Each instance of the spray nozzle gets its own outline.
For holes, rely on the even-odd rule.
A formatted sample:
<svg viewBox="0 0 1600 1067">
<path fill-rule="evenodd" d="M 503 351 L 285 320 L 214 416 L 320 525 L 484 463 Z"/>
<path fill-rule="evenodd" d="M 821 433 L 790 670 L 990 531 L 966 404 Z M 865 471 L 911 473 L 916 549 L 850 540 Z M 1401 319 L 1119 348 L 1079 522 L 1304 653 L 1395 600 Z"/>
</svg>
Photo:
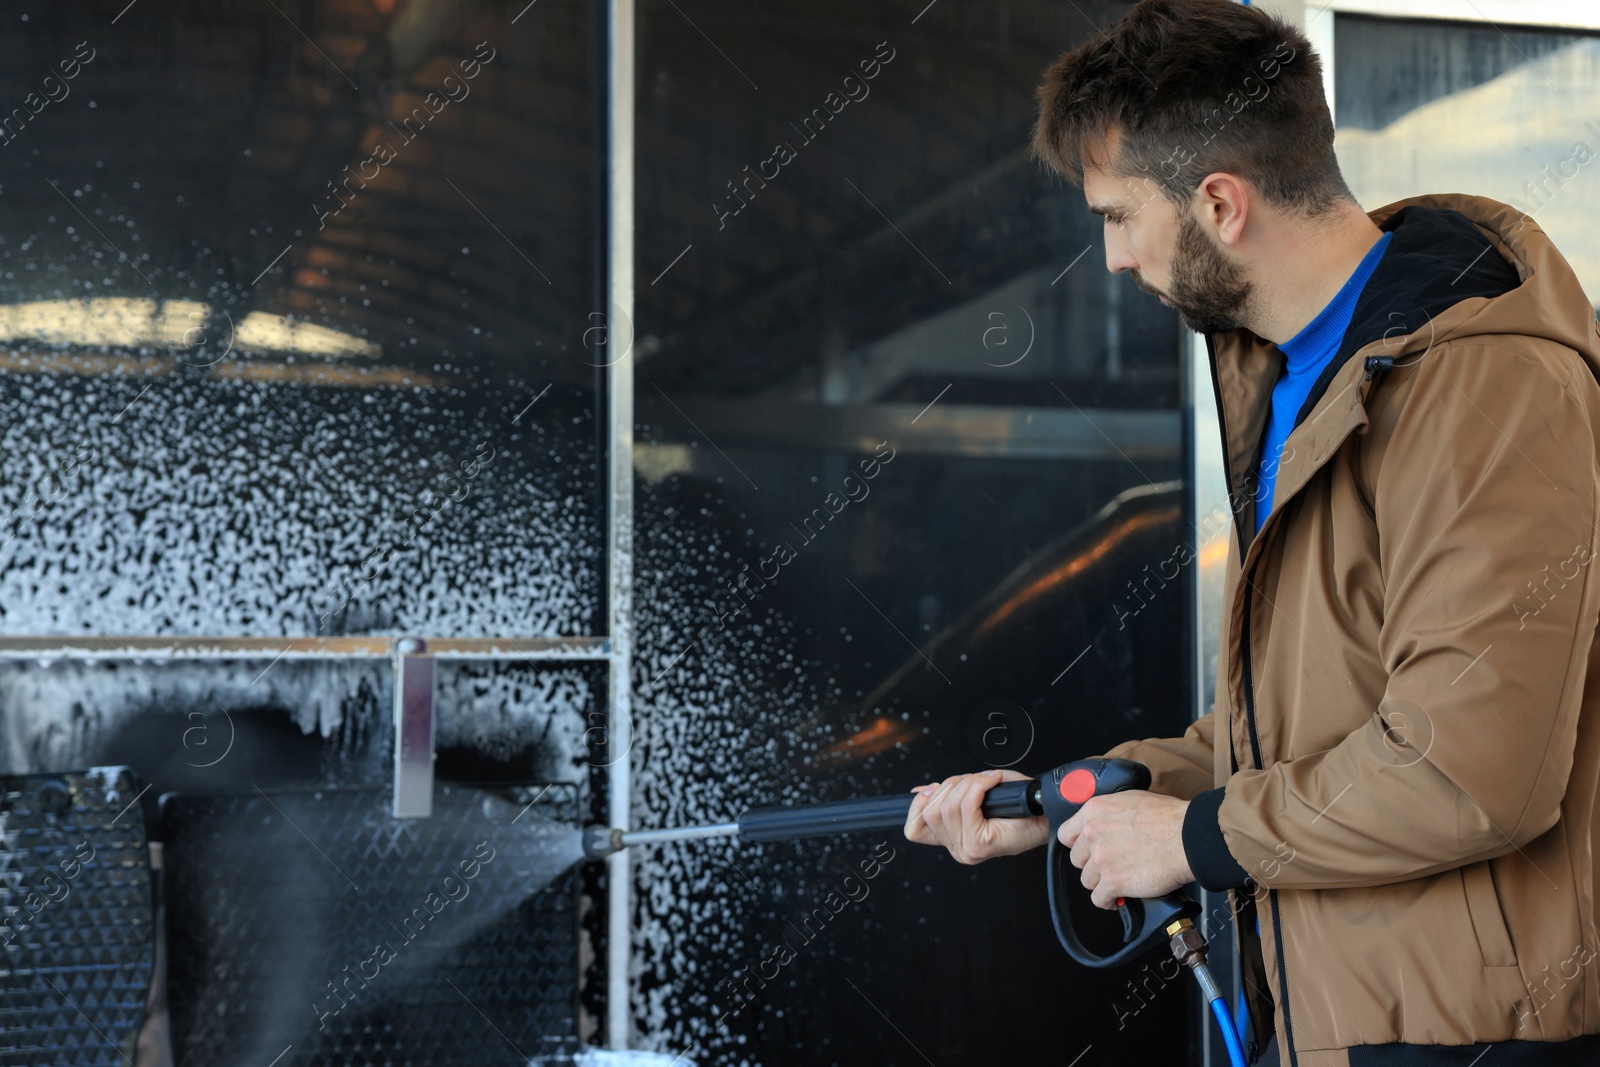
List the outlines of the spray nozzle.
<svg viewBox="0 0 1600 1067">
<path fill-rule="evenodd" d="M 592 860 L 602 859 L 626 847 L 622 839 L 623 831 L 619 828 L 612 828 L 599 825 L 584 827 L 582 834 L 582 846 L 585 856 Z"/>
</svg>

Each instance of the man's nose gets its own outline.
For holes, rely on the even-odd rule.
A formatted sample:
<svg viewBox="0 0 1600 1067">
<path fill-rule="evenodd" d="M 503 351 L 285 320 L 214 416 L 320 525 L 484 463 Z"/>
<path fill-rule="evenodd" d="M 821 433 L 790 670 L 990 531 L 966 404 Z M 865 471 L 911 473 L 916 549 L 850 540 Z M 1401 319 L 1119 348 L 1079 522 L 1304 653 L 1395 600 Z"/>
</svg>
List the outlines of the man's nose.
<svg viewBox="0 0 1600 1067">
<path fill-rule="evenodd" d="M 1126 248 L 1108 240 L 1106 247 L 1106 262 L 1107 270 L 1113 274 L 1136 269 L 1138 265 L 1137 261 Z"/>
</svg>

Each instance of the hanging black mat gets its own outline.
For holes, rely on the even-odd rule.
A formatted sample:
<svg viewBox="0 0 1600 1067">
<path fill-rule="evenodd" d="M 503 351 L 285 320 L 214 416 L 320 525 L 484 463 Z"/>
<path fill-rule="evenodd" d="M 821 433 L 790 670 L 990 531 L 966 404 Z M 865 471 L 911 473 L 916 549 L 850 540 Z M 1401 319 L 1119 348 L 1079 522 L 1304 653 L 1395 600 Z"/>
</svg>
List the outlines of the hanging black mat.
<svg viewBox="0 0 1600 1067">
<path fill-rule="evenodd" d="M 162 797 L 169 1002 L 176 1067 L 426 1067 L 456 1065 L 523 1067 L 535 1058 L 557 1063 L 577 1049 L 577 877 L 567 862 L 550 860 L 574 844 L 578 810 L 576 786 L 561 784 L 484 789 L 439 785 L 431 818 L 394 820 L 387 789 L 337 789 Z"/>
<path fill-rule="evenodd" d="M 154 904 L 143 806 L 137 802 L 142 788 L 128 768 L 107 767 L 78 772 L 24 776 L 0 776 L 0 1064 L 117 1067 L 131 1063 L 152 974 L 154 950 Z"/>
</svg>

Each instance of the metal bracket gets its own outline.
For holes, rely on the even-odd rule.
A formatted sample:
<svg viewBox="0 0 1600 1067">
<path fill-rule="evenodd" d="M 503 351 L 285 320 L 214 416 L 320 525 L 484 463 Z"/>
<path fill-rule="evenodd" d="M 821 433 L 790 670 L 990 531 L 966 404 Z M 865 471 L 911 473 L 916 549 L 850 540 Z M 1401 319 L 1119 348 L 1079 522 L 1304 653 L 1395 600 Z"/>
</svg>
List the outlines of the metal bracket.
<svg viewBox="0 0 1600 1067">
<path fill-rule="evenodd" d="M 424 818 L 432 815 L 435 726 L 435 663 L 422 638 L 401 638 L 394 643 L 394 711 L 395 753 L 392 789 L 392 813 L 395 818 Z"/>
</svg>

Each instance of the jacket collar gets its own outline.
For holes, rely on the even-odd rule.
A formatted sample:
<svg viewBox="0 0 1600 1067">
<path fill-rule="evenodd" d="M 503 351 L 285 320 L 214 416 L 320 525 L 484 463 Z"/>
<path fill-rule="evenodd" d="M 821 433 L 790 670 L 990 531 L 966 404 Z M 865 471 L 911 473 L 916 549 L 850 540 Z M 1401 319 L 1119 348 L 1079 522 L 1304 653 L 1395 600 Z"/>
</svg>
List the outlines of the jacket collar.
<svg viewBox="0 0 1600 1067">
<path fill-rule="evenodd" d="M 1361 296 L 1343 342 L 1300 411 L 1276 479 L 1273 513 L 1277 513 L 1350 434 L 1368 425 L 1364 403 L 1372 384 L 1366 363 L 1372 356 L 1409 365 L 1446 340 L 1482 333 L 1544 334 L 1583 351 L 1600 373 L 1600 353 L 1594 313 L 1569 266 L 1529 216 L 1499 201 L 1462 194 L 1438 194 L 1405 199 L 1368 213 L 1374 224 L 1395 234 Z M 1254 523 L 1251 493 L 1272 389 L 1281 374 L 1285 358 L 1276 345 L 1242 329 L 1206 335 L 1218 399 L 1224 459 L 1243 557 Z"/>
</svg>

